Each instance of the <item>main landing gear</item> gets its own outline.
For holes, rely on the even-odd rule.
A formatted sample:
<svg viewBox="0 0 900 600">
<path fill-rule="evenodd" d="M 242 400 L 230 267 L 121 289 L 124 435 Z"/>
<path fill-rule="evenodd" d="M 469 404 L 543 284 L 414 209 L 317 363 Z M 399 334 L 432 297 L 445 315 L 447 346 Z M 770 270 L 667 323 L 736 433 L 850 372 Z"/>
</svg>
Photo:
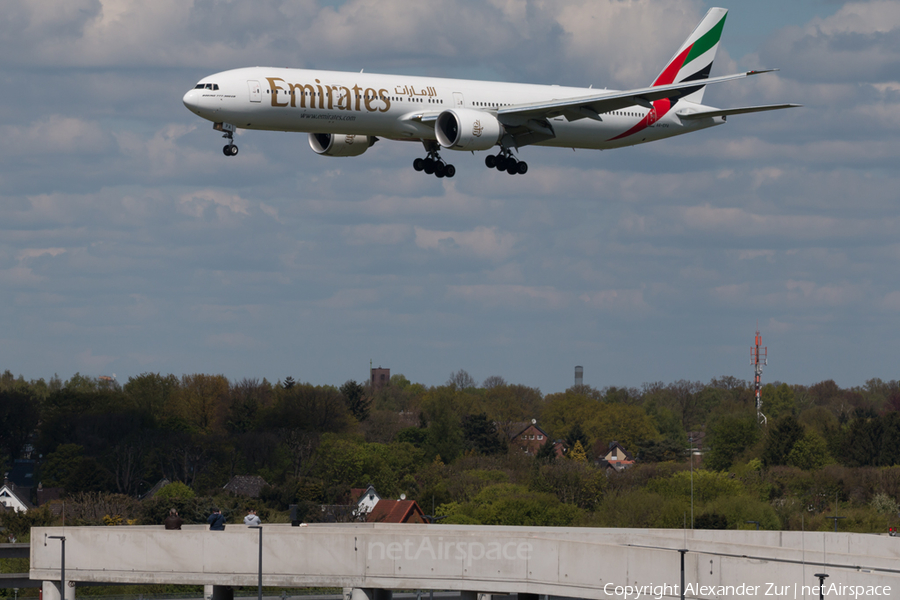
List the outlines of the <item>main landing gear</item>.
<svg viewBox="0 0 900 600">
<path fill-rule="evenodd" d="M 432 150 L 428 154 L 426 158 L 418 158 L 413 161 L 413 166 L 416 171 L 423 171 L 427 174 L 433 174 L 439 178 L 447 177 L 452 178 L 456 172 L 455 166 L 444 162 L 437 152 Z"/>
<path fill-rule="evenodd" d="M 505 171 L 511 175 L 520 174 L 525 174 L 528 170 L 528 166 L 526 162 L 517 160 L 508 150 L 503 150 L 497 155 L 489 155 L 485 157 L 485 165 L 489 168 L 495 168 L 499 171 Z"/>
</svg>

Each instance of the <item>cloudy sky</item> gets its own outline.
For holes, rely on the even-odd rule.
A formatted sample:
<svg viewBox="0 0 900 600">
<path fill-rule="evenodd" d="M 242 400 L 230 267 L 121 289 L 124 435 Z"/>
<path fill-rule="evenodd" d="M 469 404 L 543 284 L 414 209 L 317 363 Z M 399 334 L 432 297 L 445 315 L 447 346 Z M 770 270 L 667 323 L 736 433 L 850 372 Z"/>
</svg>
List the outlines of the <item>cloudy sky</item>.
<svg viewBox="0 0 900 600">
<path fill-rule="evenodd" d="M 529 174 L 513 177 L 483 168 L 483 153 L 452 155 L 458 176 L 442 180 L 412 171 L 420 146 L 383 141 L 356 159 L 315 156 L 302 133 L 239 132 L 239 157 L 223 157 L 221 136 L 182 106 L 182 94 L 207 74 L 236 67 L 262 65 L 413 74 L 625 89 L 648 84 L 713 3 L 696 0 L 120 0 L 6 0 L 0 30 L 0 290 L 0 368 L 31 378 L 114 375 L 121 381 L 143 372 L 206 373 L 335 384 L 367 377 L 369 361 L 428 385 L 440 385 L 461 368 L 480 381 L 493 374 L 552 393 L 572 385 L 574 365 L 584 365 L 586 382 L 599 388 L 731 375 L 750 380 L 749 350 L 758 323 L 771 360 L 762 378 L 808 385 L 831 377 L 843 386 L 861 385 L 870 378 L 897 379 L 900 350 L 900 126 L 900 1 L 733 0 L 712 75 L 776 66 L 781 72 L 714 86 L 704 101 L 722 107 L 795 101 L 805 108 L 733 117 L 722 127 L 643 146 L 603 152 L 524 148 Z"/>
</svg>

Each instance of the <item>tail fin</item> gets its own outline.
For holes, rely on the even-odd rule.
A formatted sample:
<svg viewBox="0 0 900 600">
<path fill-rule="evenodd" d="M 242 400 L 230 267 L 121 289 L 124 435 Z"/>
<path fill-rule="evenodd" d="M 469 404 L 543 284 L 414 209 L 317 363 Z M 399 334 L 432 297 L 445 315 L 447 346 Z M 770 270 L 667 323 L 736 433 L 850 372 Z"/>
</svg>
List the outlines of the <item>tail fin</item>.
<svg viewBox="0 0 900 600">
<path fill-rule="evenodd" d="M 652 86 L 665 85 L 695 80 L 700 81 L 708 78 L 712 67 L 727 14 L 727 9 L 721 8 L 711 8 L 703 19 L 655 80 Z M 685 100 L 701 103 L 705 88 L 702 84 L 698 90 L 684 97 Z"/>
</svg>

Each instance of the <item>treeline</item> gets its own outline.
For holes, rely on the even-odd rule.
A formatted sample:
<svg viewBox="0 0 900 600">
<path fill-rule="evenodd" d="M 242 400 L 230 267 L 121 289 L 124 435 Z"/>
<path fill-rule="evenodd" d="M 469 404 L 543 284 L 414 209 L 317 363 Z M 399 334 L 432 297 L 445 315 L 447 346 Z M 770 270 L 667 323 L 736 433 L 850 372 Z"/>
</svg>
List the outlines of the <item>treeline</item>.
<svg viewBox="0 0 900 600">
<path fill-rule="evenodd" d="M 28 450 L 39 460 L 35 480 L 45 487 L 63 487 L 68 495 L 100 493 L 140 497 L 162 478 L 183 483 L 199 497 L 216 495 L 234 475 L 260 475 L 270 484 L 262 494 L 263 509 L 285 511 L 289 503 L 310 507 L 345 502 L 350 488 L 373 484 L 384 497 L 407 496 L 418 500 L 425 512 L 445 515 L 448 522 L 527 524 L 592 524 L 616 526 L 681 526 L 685 517 L 690 470 L 700 491 L 694 507 L 702 526 L 737 526 L 750 519 L 772 527 L 794 527 L 839 508 L 861 511 L 856 525 L 863 529 L 879 527 L 900 493 L 895 466 L 900 460 L 900 382 L 873 379 L 860 388 L 842 389 L 831 380 L 808 386 L 773 383 L 761 390 L 767 426 L 758 425 L 753 390 L 745 381 L 725 376 L 706 383 L 681 381 L 630 388 L 580 386 L 549 394 L 492 376 L 479 385 L 464 371 L 455 372 L 444 385 L 427 387 L 395 374 L 388 385 L 376 389 L 351 380 L 338 387 L 249 379 L 232 382 L 220 375 L 166 375 L 147 373 L 120 383 L 76 375 L 69 380 L 27 381 L 6 371 L 0 378 L 0 449 L 8 465 Z M 557 459 L 547 446 L 535 456 L 525 456 L 514 437 L 534 418 L 551 442 L 561 440 L 568 453 Z M 615 440 L 638 460 L 634 467 L 612 476 L 595 464 Z M 151 520 L 155 514 L 134 512 L 131 518 Z M 200 515 L 206 508 L 198 504 L 189 509 Z M 691 459 L 690 447 L 703 448 Z"/>
</svg>

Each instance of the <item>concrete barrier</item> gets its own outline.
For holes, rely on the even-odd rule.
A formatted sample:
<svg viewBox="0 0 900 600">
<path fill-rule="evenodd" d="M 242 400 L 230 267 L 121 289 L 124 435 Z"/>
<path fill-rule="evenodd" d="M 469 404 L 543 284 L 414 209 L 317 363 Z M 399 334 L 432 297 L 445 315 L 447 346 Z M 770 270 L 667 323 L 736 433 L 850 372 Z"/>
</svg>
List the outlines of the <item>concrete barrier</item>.
<svg viewBox="0 0 900 600">
<path fill-rule="evenodd" d="M 763 597 L 767 591 L 789 590 L 799 598 L 817 598 L 803 589 L 818 584 L 814 574 L 827 571 L 829 585 L 877 588 L 891 587 L 887 597 L 900 597 L 900 539 L 876 535 L 813 532 L 713 531 L 362 524 L 293 526 L 265 525 L 263 529 L 263 585 L 270 587 L 330 587 L 358 589 L 351 600 L 383 600 L 370 590 L 435 589 L 487 594 L 547 595 L 591 599 L 634 598 L 635 590 L 644 590 L 642 597 L 679 598 L 682 567 L 680 549 L 685 549 L 685 581 L 691 598 Z M 47 536 L 66 536 L 66 578 L 80 582 L 197 584 L 223 586 L 256 586 L 258 574 L 258 531 L 231 524 L 223 531 L 210 531 L 198 526 L 172 532 L 155 527 L 91 527 L 35 528 L 32 532 L 30 578 L 59 582 L 60 546 Z M 747 587 L 757 587 L 756 593 L 747 594 Z"/>
</svg>

